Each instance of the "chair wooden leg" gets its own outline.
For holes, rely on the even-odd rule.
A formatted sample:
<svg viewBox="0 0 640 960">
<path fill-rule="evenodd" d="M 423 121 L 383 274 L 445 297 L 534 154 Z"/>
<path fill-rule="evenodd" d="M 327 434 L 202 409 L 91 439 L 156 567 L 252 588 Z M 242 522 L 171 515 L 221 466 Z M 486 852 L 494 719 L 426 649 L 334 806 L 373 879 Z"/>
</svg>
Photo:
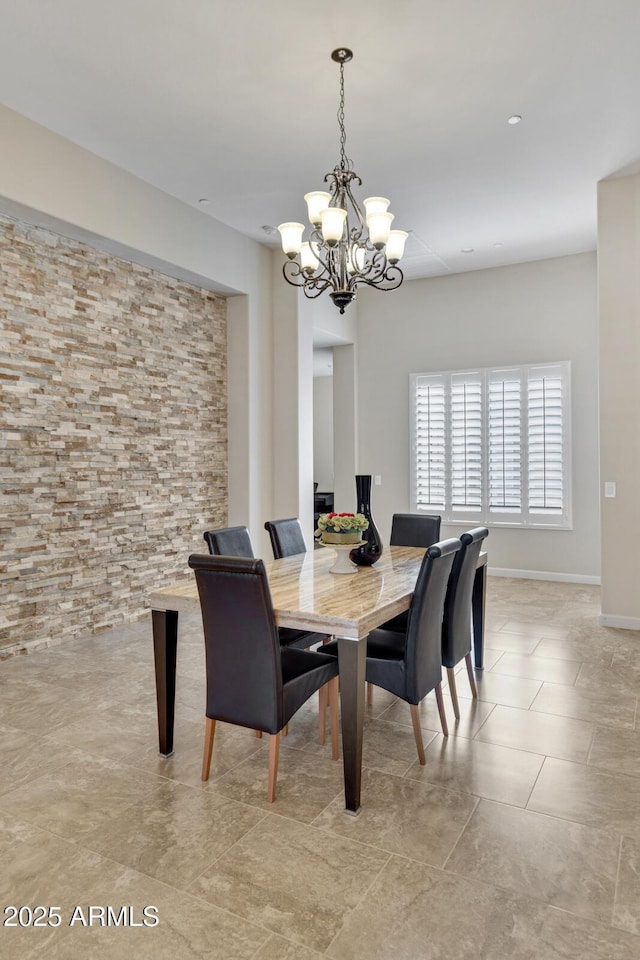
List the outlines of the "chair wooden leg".
<svg viewBox="0 0 640 960">
<path fill-rule="evenodd" d="M 478 695 L 477 690 L 471 657 L 470 652 L 465 656 L 465 660 L 470 686 L 471 690 L 473 699 L 477 699 Z"/>
<path fill-rule="evenodd" d="M 278 767 L 280 740 L 280 733 L 270 735 L 269 750 L 268 794 L 268 802 L 274 802 L 276 795 L 276 784 Z"/>
<path fill-rule="evenodd" d="M 202 781 L 207 781 L 209 777 L 212 755 L 216 723 L 215 719 L 212 719 L 207 717 L 205 721 L 205 737 L 201 777 Z"/>
<path fill-rule="evenodd" d="M 328 694 L 330 714 L 330 723 L 332 754 L 332 759 L 338 760 L 339 756 L 339 731 L 338 708 L 339 691 L 338 686 L 338 678 L 336 677 L 328 683 Z"/>
<path fill-rule="evenodd" d="M 261 730 L 255 730 L 255 737 L 261 739 L 263 735 L 263 734 Z"/>
<path fill-rule="evenodd" d="M 327 686 L 325 683 L 318 691 L 319 713 L 319 744 L 324 745 L 326 741 L 326 712 L 329 701 Z"/>
<path fill-rule="evenodd" d="M 368 706 L 371 706 L 373 702 L 373 689 L 374 685 L 371 683 L 367 683 L 367 690 L 366 697 Z"/>
<path fill-rule="evenodd" d="M 440 683 L 436 685 L 435 690 L 436 699 L 439 713 L 443 736 L 448 737 L 448 727 L 441 685 Z"/>
<path fill-rule="evenodd" d="M 460 714 L 457 693 L 454 669 L 452 668 L 447 668 L 447 674 L 450 693 L 453 705 L 454 715 L 456 720 L 460 720 Z"/>
<path fill-rule="evenodd" d="M 423 743 L 422 733 L 420 725 L 419 705 L 414 704 L 410 704 L 410 708 L 414 734 L 420 764 L 424 766 L 426 762 Z"/>
<path fill-rule="evenodd" d="M 287 725 L 286 723 L 281 732 L 282 736 L 284 737 L 288 736 L 288 723 Z"/>
</svg>

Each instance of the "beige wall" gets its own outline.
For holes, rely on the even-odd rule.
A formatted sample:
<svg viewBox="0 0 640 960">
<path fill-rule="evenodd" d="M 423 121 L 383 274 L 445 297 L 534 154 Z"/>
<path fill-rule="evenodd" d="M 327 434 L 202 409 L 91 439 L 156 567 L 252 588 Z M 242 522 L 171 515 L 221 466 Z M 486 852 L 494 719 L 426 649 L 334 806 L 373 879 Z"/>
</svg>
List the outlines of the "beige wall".
<svg viewBox="0 0 640 960">
<path fill-rule="evenodd" d="M 98 247 L 127 256 L 127 248 L 136 261 L 206 287 L 213 287 L 224 292 L 247 292 L 248 279 L 260 249 L 259 245 L 197 209 L 193 208 L 49 130 L 0 105 L 0 129 L 3 135 L 0 155 L 0 205 L 5 212 L 53 228 L 64 222 L 68 228 L 67 235 L 92 242 Z"/>
<path fill-rule="evenodd" d="M 313 407 L 314 471 L 314 477 L 320 491 L 333 491 L 334 483 L 334 459 L 333 408 L 333 376 L 315 376 L 313 383 Z"/>
<path fill-rule="evenodd" d="M 409 373 L 562 360 L 572 361 L 573 459 L 573 530 L 552 532 L 493 528 L 490 532 L 490 564 L 496 568 L 552 573 L 570 577 L 597 578 L 599 571 L 596 255 L 586 254 L 426 280 L 408 281 L 389 297 L 367 290 L 359 298 L 358 370 L 359 472 L 382 475 L 382 486 L 372 487 L 372 511 L 383 536 L 388 538 L 392 513 L 409 509 Z M 449 526 L 443 532 L 453 536 L 461 528 Z"/>
<path fill-rule="evenodd" d="M 227 522 L 227 392 L 226 301 L 214 294 L 42 229 L 0 217 L 0 483 L 2 490 L 0 518 L 0 565 L 3 599 L 0 611 L 0 649 L 39 645 L 140 617 L 146 610 L 146 595 L 157 582 L 159 569 L 171 580 L 190 575 L 185 564 L 190 552 L 203 552 L 202 530 Z"/>
<path fill-rule="evenodd" d="M 282 253 L 273 251 L 273 353 L 271 359 L 273 374 L 273 457 L 274 467 L 272 509 L 265 519 L 299 517 L 308 547 L 312 544 L 313 532 L 313 329 L 309 314 L 309 301 L 298 288 L 286 283 L 282 277 Z M 271 554 L 270 546 L 267 555 Z"/>
<path fill-rule="evenodd" d="M 640 539 L 640 175 L 602 181 L 598 187 L 598 267 L 600 362 L 600 426 L 601 482 L 616 482 L 616 499 L 602 498 L 602 619 L 605 624 L 640 629 L 640 561 L 638 557 L 638 543 Z"/>
<path fill-rule="evenodd" d="M 357 364 L 357 348 L 354 343 L 333 347 L 333 388 L 334 392 L 333 415 L 334 459 L 334 506 L 337 511 L 353 511 L 357 508 L 354 476 L 359 473 L 358 464 L 358 400 L 359 390 Z M 351 304 L 349 310 L 355 305 Z"/>
</svg>

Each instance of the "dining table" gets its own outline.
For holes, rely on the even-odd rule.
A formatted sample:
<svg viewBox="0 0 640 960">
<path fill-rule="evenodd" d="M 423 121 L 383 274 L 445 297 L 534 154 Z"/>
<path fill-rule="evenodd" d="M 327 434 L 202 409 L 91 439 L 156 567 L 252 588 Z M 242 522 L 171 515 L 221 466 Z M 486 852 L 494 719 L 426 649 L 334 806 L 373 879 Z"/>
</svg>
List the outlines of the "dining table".
<svg viewBox="0 0 640 960">
<path fill-rule="evenodd" d="M 361 804 L 362 749 L 365 705 L 366 642 L 369 632 L 409 608 L 425 548 L 387 546 L 376 563 L 368 567 L 355 567 L 350 575 L 329 572 L 335 561 L 335 551 L 328 547 L 265 563 L 277 625 L 330 635 L 337 638 L 340 684 L 342 746 L 346 811 L 356 815 Z M 200 609 L 195 577 L 153 590 L 150 596 L 152 619 L 160 756 L 169 757 L 173 752 L 173 742 L 179 613 Z M 482 552 L 478 561 L 473 590 L 472 609 L 475 667 L 482 669 L 486 583 L 487 553 Z"/>
</svg>

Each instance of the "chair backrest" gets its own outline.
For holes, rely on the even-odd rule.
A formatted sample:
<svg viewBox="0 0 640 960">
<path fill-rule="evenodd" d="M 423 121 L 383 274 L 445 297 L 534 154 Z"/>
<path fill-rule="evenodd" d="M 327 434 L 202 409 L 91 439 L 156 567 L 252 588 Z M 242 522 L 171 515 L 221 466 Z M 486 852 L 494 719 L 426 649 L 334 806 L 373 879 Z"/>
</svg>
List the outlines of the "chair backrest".
<svg viewBox="0 0 640 960">
<path fill-rule="evenodd" d="M 441 642 L 443 613 L 448 581 L 456 552 L 460 547 L 460 540 L 453 538 L 431 545 L 426 551 L 416 583 L 408 617 L 405 650 L 406 691 L 409 702 L 417 703 L 441 681 Z"/>
<path fill-rule="evenodd" d="M 439 541 L 440 535 L 441 517 L 437 515 L 419 514 L 397 514 L 393 514 L 390 542 L 392 546 L 404 546 L 427 547 Z"/>
<path fill-rule="evenodd" d="M 210 531 L 206 531 L 203 536 L 211 555 L 220 555 L 253 558 L 255 556 L 252 545 L 249 532 L 246 526 L 237 526 Z"/>
<path fill-rule="evenodd" d="M 271 521 L 267 521 L 264 526 L 270 537 L 274 558 L 277 559 L 307 552 L 307 549 L 299 518 L 288 518 Z"/>
<path fill-rule="evenodd" d="M 261 559 L 192 555 L 188 562 L 195 573 L 203 620 L 206 656 L 206 715 L 212 718 L 273 733 L 282 728 L 284 711 L 281 654 L 270 591 L 264 564 Z"/>
<path fill-rule="evenodd" d="M 477 563 L 484 539 L 488 536 L 488 528 L 478 527 L 462 534 L 460 538 L 462 545 L 454 560 L 446 596 L 442 632 L 442 662 L 445 667 L 453 667 L 470 652 L 472 640 L 472 595 Z"/>
</svg>

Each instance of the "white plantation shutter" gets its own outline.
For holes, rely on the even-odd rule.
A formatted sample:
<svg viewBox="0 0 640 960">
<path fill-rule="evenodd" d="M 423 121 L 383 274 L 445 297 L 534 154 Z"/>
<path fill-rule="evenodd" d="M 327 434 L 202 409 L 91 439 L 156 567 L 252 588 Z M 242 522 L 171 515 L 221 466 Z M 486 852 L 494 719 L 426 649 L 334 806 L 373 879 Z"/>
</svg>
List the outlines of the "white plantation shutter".
<svg viewBox="0 0 640 960">
<path fill-rule="evenodd" d="M 451 376 L 449 403 L 450 407 L 450 496 L 452 511 L 479 512 L 482 506 L 483 493 L 482 489 L 483 425 L 482 383 L 478 374 L 460 375 Z"/>
<path fill-rule="evenodd" d="M 570 527 L 570 363 L 564 363 L 415 375 L 411 376 L 412 444 L 411 509 L 440 513 L 445 521 L 499 525 Z"/>
<path fill-rule="evenodd" d="M 433 506 L 443 510 L 445 503 L 445 458 L 446 454 L 445 437 L 445 388 L 441 379 L 425 377 L 415 386 L 415 410 L 414 435 L 416 439 L 415 454 L 415 475 L 416 497 L 423 507 Z"/>
<path fill-rule="evenodd" d="M 489 506 L 491 510 L 519 513 L 522 505 L 522 465 L 521 442 L 522 401 L 521 376 L 500 376 L 498 372 L 492 372 L 489 377 L 488 390 L 488 482 Z"/>
<path fill-rule="evenodd" d="M 565 459 L 564 436 L 564 398 L 561 371 L 554 374 L 553 368 L 530 376 L 528 382 L 528 487 L 529 509 L 531 513 L 545 513 L 562 514 L 565 502 L 564 463 Z"/>
</svg>

